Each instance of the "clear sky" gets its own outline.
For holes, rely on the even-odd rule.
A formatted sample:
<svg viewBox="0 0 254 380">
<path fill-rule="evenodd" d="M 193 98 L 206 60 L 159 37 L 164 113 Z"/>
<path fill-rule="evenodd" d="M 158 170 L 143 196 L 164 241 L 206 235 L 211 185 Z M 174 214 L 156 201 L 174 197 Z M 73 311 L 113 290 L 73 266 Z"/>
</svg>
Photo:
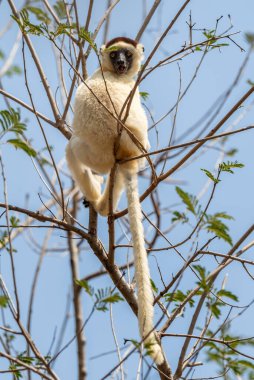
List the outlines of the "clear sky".
<svg viewBox="0 0 254 380">
<path fill-rule="evenodd" d="M 188 93 L 181 103 L 177 114 L 175 140 L 203 116 L 220 95 L 232 84 L 247 53 L 248 46 L 244 36 L 245 32 L 254 32 L 254 0 L 192 0 L 162 44 L 152 63 L 177 51 L 189 39 L 187 23 L 190 10 L 197 29 L 214 29 L 217 19 L 223 16 L 218 25 L 220 33 L 228 28 L 232 21 L 233 27 L 230 32 L 240 32 L 233 37 L 235 42 L 227 41 L 229 46 L 214 50 L 206 56 Z M 67 252 L 48 254 L 45 258 L 38 284 L 33 323 L 33 337 L 42 351 L 46 353 L 59 329 L 65 314 L 67 296 L 71 282 Z M 253 131 L 231 137 L 226 149 L 237 148 L 238 152 L 234 158 L 245 164 L 244 168 L 233 176 L 226 174 L 216 194 L 211 211 L 226 211 L 236 219 L 229 223 L 234 242 L 253 222 Z M 174 104 L 179 92 L 179 66 L 183 91 L 190 81 L 201 58 L 201 52 L 195 52 L 184 59 L 159 69 L 142 83 L 141 90 L 149 93 L 147 104 L 157 122 Z M 27 205 L 33 211 L 42 207 L 38 193 L 43 194 L 44 202 L 50 196 L 29 158 L 20 151 L 14 151 L 11 147 L 2 146 L 7 174 L 9 203 L 21 206 Z M 115 349 L 110 323 L 109 313 L 96 312 L 88 323 L 86 331 L 88 380 L 99 380 L 116 362 L 116 355 L 107 355 L 95 360 L 90 357 Z M 38 257 L 31 249 L 27 235 L 25 239 L 18 238 L 15 242 L 17 275 L 22 308 L 22 317 L 26 320 L 29 291 Z M 143 9 L 141 0 L 121 0 L 112 14 L 109 32 L 109 39 L 120 35 L 134 38 L 141 24 Z M 202 158 L 178 171 L 173 179 L 184 182 L 183 188 L 190 193 L 202 195 L 207 178 L 199 168 L 205 168 L 212 171 L 221 153 L 215 149 L 208 149 Z M 164 0 L 142 38 L 146 56 L 183 2 L 178 0 Z M 124 338 L 138 339 L 137 323 L 127 304 L 120 303 L 112 308 L 119 344 L 122 348 Z M 32 37 L 48 79 L 58 100 L 57 79 L 52 48 L 44 38 Z M 250 290 L 251 280 L 234 264 L 228 279 L 227 287 L 241 297 L 241 305 L 246 305 L 251 299 Z M 27 68 L 31 89 L 39 111 L 52 118 L 52 116 L 35 69 L 27 49 Z M 254 81 L 254 61 L 251 57 L 240 83 L 213 123 L 220 119 L 249 88 L 248 80 Z M 61 380 L 76 379 L 75 346 L 74 342 L 64 353 L 55 368 Z M 254 123 L 254 97 L 251 97 L 226 124 L 223 130 L 234 124 L 237 129 Z M 57 162 L 63 157 L 66 141 L 63 136 L 47 124 L 43 124 L 50 143 L 54 148 L 54 156 Z M 3 85 L 6 90 L 30 104 L 29 98 L 24 85 L 24 76 L 3 79 Z M 28 133 L 37 149 L 45 147 L 37 122 L 28 111 L 23 110 L 22 117 L 28 119 Z M 99 268 L 98 262 L 85 245 L 81 260 L 81 277 Z M 234 327 L 234 333 L 251 334 L 254 314 L 250 309 Z M 172 126 L 173 114 L 159 124 L 159 147 L 166 146 Z M 172 267 L 168 267 L 168 253 L 161 253 L 160 258 L 163 274 L 167 279 L 180 263 L 172 252 Z M 106 7 L 107 0 L 95 0 L 90 30 L 94 30 Z M 0 48 L 7 56 L 17 33 L 17 26 L 13 27 L 0 42 Z M 9 260 L 2 251 L 0 262 L 2 272 L 8 287 L 12 289 Z M 173 186 L 162 185 L 159 190 L 166 203 L 171 196 L 172 204 L 179 201 Z M 8 21 L 11 12 L 6 0 L 0 1 L 0 23 L 1 27 Z M 173 368 L 178 354 L 179 342 L 173 340 L 166 350 Z M 138 363 L 137 354 L 127 362 L 128 379 L 134 379 Z M 61 233 L 56 230 L 50 240 L 52 246 L 59 244 L 66 245 Z M 110 279 L 103 277 L 91 284 L 96 288 L 112 286 Z M 63 343 L 73 336 L 72 310 Z M 184 230 L 180 227 L 174 229 L 170 238 L 173 242 L 179 241 Z M 85 318 L 91 311 L 92 303 L 85 294 L 83 298 Z M 90 74 L 97 66 L 95 55 L 91 56 L 87 66 Z M 31 229 L 35 241 L 42 242 L 43 230 Z M 106 245 L 106 222 L 100 220 L 101 232 L 100 236 Z M 150 263 L 154 277 L 159 282 L 155 259 L 151 258 Z M 193 31 L 193 40 L 198 42 L 204 39 L 201 30 Z M 215 247 L 224 253 L 228 250 L 224 242 L 219 241 Z M 80 14 L 86 14 L 85 1 L 78 1 Z M 184 319 L 180 318 L 175 327 L 181 331 L 185 325 Z M 157 147 L 156 134 L 151 132 L 152 149 Z M 21 65 L 21 48 L 14 62 Z M 0 110 L 7 107 L 0 96 Z M 99 46 L 103 35 L 101 31 L 96 41 Z M 87 224 L 87 215 L 81 214 L 82 222 Z M 201 199 L 205 203 L 209 194 L 208 190 Z M 198 373 L 201 377 L 207 375 L 201 368 Z M 0 375 L 1 380 L 10 380 L 8 376 Z M 182 286 L 188 287 L 188 276 Z M 147 5 L 148 10 L 153 2 L 148 0 Z M 19 8 L 23 2 L 17 0 L 16 4 Z M 2 182 L 0 198 L 3 202 Z M 150 379 L 157 379 L 155 372 Z M 188 140 L 195 136 L 196 132 L 186 139 Z M 25 348 L 20 341 L 20 350 Z M 242 52 L 236 44 L 246 50 Z M 251 250 L 248 257 L 254 256 Z"/>
</svg>

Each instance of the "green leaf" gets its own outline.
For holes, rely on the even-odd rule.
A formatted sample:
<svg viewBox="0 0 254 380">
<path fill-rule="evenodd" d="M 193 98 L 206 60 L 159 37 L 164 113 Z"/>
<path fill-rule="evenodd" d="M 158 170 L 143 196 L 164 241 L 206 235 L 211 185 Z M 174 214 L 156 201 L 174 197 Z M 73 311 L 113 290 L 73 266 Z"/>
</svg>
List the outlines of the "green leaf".
<svg viewBox="0 0 254 380">
<path fill-rule="evenodd" d="M 193 265 L 193 267 L 198 273 L 201 279 L 206 279 L 206 275 L 207 276 L 205 267 L 204 267 L 200 265 Z"/>
<path fill-rule="evenodd" d="M 67 18 L 66 17 L 66 10 L 65 5 L 63 0 L 57 0 L 55 4 L 53 6 L 54 9 L 57 14 L 57 16 L 61 19 Z"/>
<path fill-rule="evenodd" d="M 248 43 L 252 46 L 254 46 L 254 33 L 252 33 L 248 32 L 250 33 L 245 33 L 245 38 L 247 43 Z"/>
<path fill-rule="evenodd" d="M 238 364 L 250 369 L 254 369 L 254 364 L 251 362 L 247 360 L 238 360 Z"/>
<path fill-rule="evenodd" d="M 4 232 L 0 232 L 0 247 L 1 249 L 6 247 L 6 244 L 8 240 L 8 236 L 7 231 L 2 231 Z"/>
<path fill-rule="evenodd" d="M 239 301 L 238 297 L 230 291 L 228 290 L 222 289 L 217 292 L 217 296 L 221 298 L 222 297 L 226 297 L 233 300 L 237 302 Z"/>
<path fill-rule="evenodd" d="M 231 149 L 225 152 L 226 155 L 232 157 L 238 152 L 238 149 L 234 148 Z"/>
<path fill-rule="evenodd" d="M 5 75 L 9 77 L 11 77 L 15 74 L 19 75 L 22 74 L 22 69 L 18 66 L 14 65 L 12 66 L 6 71 Z"/>
<path fill-rule="evenodd" d="M 176 292 L 172 293 L 168 293 L 164 295 L 165 301 L 168 302 L 172 301 L 173 302 L 177 303 L 177 305 L 178 305 L 184 301 L 190 292 L 190 290 L 189 290 L 185 293 L 183 293 L 179 288 Z M 191 298 L 188 302 L 191 307 L 193 307 L 195 303 L 196 302 L 192 299 Z"/>
<path fill-rule="evenodd" d="M 25 124 L 20 121 L 20 114 L 18 110 L 14 110 L 13 108 L 9 108 L 8 110 L 1 110 L 0 113 L 0 126 L 4 132 L 14 132 L 18 134 L 22 134 L 22 132 L 26 130 L 26 128 Z"/>
<path fill-rule="evenodd" d="M 66 34 L 69 35 L 71 30 L 74 29 L 74 26 L 71 26 L 65 23 L 60 23 L 57 25 L 57 29 L 52 34 L 54 38 L 60 35 Z"/>
<path fill-rule="evenodd" d="M 9 367 L 9 369 L 13 374 L 15 380 L 17 380 L 23 378 L 22 374 L 21 373 L 17 368 L 17 365 L 15 364 L 11 364 Z"/>
<path fill-rule="evenodd" d="M 34 359 L 34 365 L 39 366 L 43 366 L 44 364 L 41 359 L 35 358 Z M 48 363 L 51 361 L 52 357 L 51 355 L 45 355 L 44 358 L 44 360 Z"/>
<path fill-rule="evenodd" d="M 228 43 L 217 43 L 212 45 L 212 49 L 218 48 L 226 46 L 230 46 L 229 45 Z"/>
<path fill-rule="evenodd" d="M 149 93 L 147 92 L 139 92 L 140 95 L 143 100 L 146 101 L 148 99 L 149 95 Z"/>
<path fill-rule="evenodd" d="M 20 220 L 14 216 L 12 216 L 11 215 L 10 220 L 11 227 L 18 227 Z"/>
<path fill-rule="evenodd" d="M 50 24 L 51 20 L 46 12 L 45 12 L 40 8 L 34 7 L 29 5 L 24 8 L 36 16 L 37 20 L 41 21 L 46 24 Z"/>
<path fill-rule="evenodd" d="M 207 271 L 206 273 L 206 268 L 200 265 L 193 265 L 193 268 L 197 271 L 200 278 L 200 279 L 201 280 L 196 283 L 204 290 L 208 290 L 209 288 L 206 279 L 208 275 Z M 196 293 L 199 295 L 203 293 L 203 292 L 199 291 L 201 292 Z"/>
<path fill-rule="evenodd" d="M 98 52 L 97 46 L 93 40 L 92 38 L 92 34 L 84 29 L 85 28 L 80 28 L 79 36 L 82 40 L 83 39 L 89 43 L 89 44 L 96 53 Z"/>
<path fill-rule="evenodd" d="M 104 303 L 118 303 L 120 301 L 124 301 L 124 300 L 120 295 L 119 293 L 114 293 L 116 294 L 112 294 L 112 295 L 105 298 L 103 300 Z"/>
<path fill-rule="evenodd" d="M 17 16 L 11 15 L 11 16 L 17 23 L 24 34 L 32 34 L 37 36 L 44 35 L 44 34 L 46 30 L 46 24 L 44 23 L 39 24 L 41 25 L 36 25 L 31 23 L 29 18 L 29 14 L 28 9 L 24 8 L 20 11 L 20 18 L 16 17 Z"/>
<path fill-rule="evenodd" d="M 229 162 L 229 160 L 227 163 L 223 162 L 223 163 L 219 165 L 219 170 L 222 171 L 228 172 L 232 174 L 234 173 L 232 169 L 237 168 L 243 168 L 244 166 L 244 164 L 240 163 L 236 162 L 238 161 L 233 162 Z"/>
<path fill-rule="evenodd" d="M 18 359 L 23 362 L 27 364 L 33 364 L 33 362 L 34 358 L 29 356 L 25 356 L 23 352 L 22 354 L 18 355 Z"/>
<path fill-rule="evenodd" d="M 232 246 L 233 244 L 232 239 L 228 233 L 228 229 L 229 229 L 223 222 L 218 219 L 214 218 L 211 218 L 207 223 L 206 229 L 210 232 L 213 232 L 217 237 L 222 239 L 227 242 Z"/>
<path fill-rule="evenodd" d="M 187 209 L 195 215 L 196 215 L 196 211 L 195 209 L 197 205 L 198 201 L 197 201 L 196 197 L 193 196 L 184 191 L 179 187 L 177 185 L 176 190 L 177 194 L 179 195 L 183 202 L 187 207 Z"/>
<path fill-rule="evenodd" d="M 108 310 L 107 305 L 107 304 L 112 303 L 117 303 L 120 301 L 124 301 L 124 299 L 120 296 L 118 292 L 114 293 L 113 294 L 110 288 L 105 288 L 107 289 L 98 289 L 96 294 L 95 295 L 96 302 L 95 303 L 96 309 L 103 312 Z"/>
<path fill-rule="evenodd" d="M 220 307 L 218 307 L 223 305 L 219 304 L 217 303 L 219 302 L 217 302 L 209 304 L 209 308 L 214 316 L 218 319 L 220 317 L 221 313 Z"/>
<path fill-rule="evenodd" d="M 108 52 L 117 51 L 120 49 L 121 49 L 121 47 L 113 45 L 114 46 L 109 46 L 109 47 L 104 49 L 104 52 Z"/>
<path fill-rule="evenodd" d="M 92 288 L 86 280 L 75 280 L 75 283 L 79 286 L 83 288 L 86 292 L 88 294 L 91 296 L 93 295 L 93 290 Z"/>
<path fill-rule="evenodd" d="M 228 367 L 232 370 L 234 374 L 239 375 L 243 374 L 243 369 L 239 364 L 238 358 L 237 360 L 228 360 Z"/>
<path fill-rule="evenodd" d="M 1 295 L 0 298 L 0 307 L 5 308 L 7 307 L 8 303 L 8 297 L 7 297 L 3 295 Z"/>
<path fill-rule="evenodd" d="M 204 36 L 208 39 L 214 38 L 214 34 L 215 30 L 213 29 L 211 30 L 205 30 L 203 33 Z"/>
<path fill-rule="evenodd" d="M 22 150 L 30 156 L 32 157 L 36 157 L 36 152 L 32 147 L 28 145 L 28 143 L 19 139 L 11 139 L 6 142 L 12 145 L 17 149 L 21 149 Z"/>
<path fill-rule="evenodd" d="M 225 212 L 217 212 L 219 213 L 215 213 L 212 218 L 220 218 L 230 220 L 234 220 L 234 217 L 233 217 L 229 215 Z"/>
<path fill-rule="evenodd" d="M 172 213 L 174 216 L 171 220 L 172 222 L 181 221 L 183 223 L 189 222 L 187 221 L 189 220 L 184 212 L 182 213 L 181 213 L 177 211 L 173 211 Z"/>
<path fill-rule="evenodd" d="M 153 280 L 150 278 L 150 280 L 151 286 L 154 292 L 157 293 L 158 293 L 158 289 L 155 284 Z"/>
<path fill-rule="evenodd" d="M 213 182 L 217 184 L 218 182 L 219 184 L 220 180 L 215 178 L 211 172 L 205 169 L 200 169 L 205 172 L 205 173 Z"/>
<path fill-rule="evenodd" d="M 127 340 L 133 343 L 131 344 L 135 345 L 133 346 L 136 347 L 138 350 L 140 348 L 140 344 L 137 340 L 131 339 Z"/>
<path fill-rule="evenodd" d="M 23 22 L 24 23 L 30 22 L 29 21 L 29 13 L 27 9 L 25 8 L 23 8 L 20 12 L 20 17 Z"/>
</svg>

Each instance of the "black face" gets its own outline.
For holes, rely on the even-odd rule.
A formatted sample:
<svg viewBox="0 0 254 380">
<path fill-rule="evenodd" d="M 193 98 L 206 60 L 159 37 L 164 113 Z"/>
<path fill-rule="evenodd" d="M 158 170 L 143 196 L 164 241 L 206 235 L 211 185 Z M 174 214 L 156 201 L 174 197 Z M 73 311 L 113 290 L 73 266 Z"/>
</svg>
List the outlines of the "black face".
<svg viewBox="0 0 254 380">
<path fill-rule="evenodd" d="M 124 74 L 131 68 L 133 60 L 133 55 L 131 51 L 125 48 L 120 48 L 109 53 L 110 59 L 115 70 L 117 74 L 121 75 Z"/>
</svg>

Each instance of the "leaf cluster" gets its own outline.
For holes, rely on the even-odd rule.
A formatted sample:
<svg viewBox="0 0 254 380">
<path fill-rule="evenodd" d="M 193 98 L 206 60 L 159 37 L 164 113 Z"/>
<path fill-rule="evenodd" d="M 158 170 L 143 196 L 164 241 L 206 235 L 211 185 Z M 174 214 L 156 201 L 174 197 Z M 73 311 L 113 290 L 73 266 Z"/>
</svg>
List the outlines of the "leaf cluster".
<svg viewBox="0 0 254 380">
<path fill-rule="evenodd" d="M 0 298 L 0 308 L 6 308 L 8 304 L 8 297 L 4 296 L 5 295 L 1 295 Z"/>
<path fill-rule="evenodd" d="M 17 359 L 24 363 L 34 367 L 38 367 L 39 368 L 41 367 L 43 363 L 38 359 L 34 357 L 26 355 L 26 351 L 25 351 L 17 355 Z M 12 371 L 13 376 L 15 380 L 17 380 L 23 378 L 23 376 L 21 370 L 22 369 L 23 369 L 22 365 L 18 364 L 13 362 L 9 367 L 9 370 Z M 51 358 L 49 355 L 47 355 L 43 358 L 48 362 L 49 362 Z"/>
<path fill-rule="evenodd" d="M 229 233 L 229 228 L 224 220 L 234 220 L 234 218 L 225 212 L 218 212 L 212 215 L 209 214 L 203 211 L 201 206 L 198 201 L 197 197 L 185 191 L 181 188 L 177 186 L 176 191 L 182 202 L 190 213 L 195 216 L 197 220 L 202 220 L 199 224 L 199 228 L 213 233 L 214 235 L 223 240 L 232 246 L 233 242 L 231 237 Z M 220 176 L 222 172 L 227 172 L 233 174 L 235 169 L 243 168 L 245 166 L 237 161 L 232 162 L 228 161 L 229 162 L 224 162 L 219 165 L 217 174 L 215 177 L 209 170 L 202 168 L 201 170 L 205 173 L 208 178 L 212 180 L 215 187 L 221 181 Z M 176 222 L 185 223 L 189 222 L 189 218 L 187 217 L 186 212 L 181 212 L 175 209 L 173 212 L 172 222 Z"/>
<path fill-rule="evenodd" d="M 164 298 L 166 302 L 173 302 L 174 304 L 174 308 L 172 309 L 173 313 L 188 296 L 191 291 L 189 290 L 188 290 L 185 292 L 184 292 L 179 289 L 172 293 L 169 292 L 164 295 Z M 195 300 L 192 298 L 188 300 L 188 304 L 191 308 L 194 307 L 195 303 Z M 183 310 L 182 316 L 184 316 L 185 307 Z"/>
<path fill-rule="evenodd" d="M 34 157 L 36 156 L 36 152 L 26 140 L 24 139 L 23 132 L 26 131 L 26 125 L 21 121 L 20 114 L 19 110 L 15 110 L 12 108 L 7 109 L 9 110 L 4 110 L 0 111 L 0 140 L 8 133 L 14 133 L 15 138 L 7 139 L 6 143 L 11 145 L 15 147 L 16 149 L 20 149 L 30 156 Z"/>
<path fill-rule="evenodd" d="M 211 312 L 215 317 L 215 318 L 219 319 L 221 315 L 223 306 L 224 307 L 228 305 L 227 304 L 222 298 L 226 298 L 235 302 L 239 302 L 239 300 L 237 296 L 232 292 L 228 290 L 224 289 L 216 290 L 215 288 L 212 295 L 212 293 L 209 294 L 207 303 L 206 305 Z"/>
<path fill-rule="evenodd" d="M 231 326 L 227 326 L 222 329 L 221 334 L 218 338 L 226 342 L 233 341 L 235 342 L 228 344 L 230 345 L 219 344 L 215 342 L 208 342 L 206 345 L 207 348 L 206 353 L 208 360 L 218 366 L 221 373 L 225 373 L 225 369 L 227 372 L 227 380 L 233 380 L 236 378 L 240 378 L 244 375 L 246 379 L 253 380 L 254 378 L 254 365 L 252 361 L 246 359 L 242 359 L 241 355 L 233 350 L 235 349 L 240 350 L 244 347 L 248 354 L 254 346 L 254 339 L 246 339 L 239 335 L 233 335 L 229 330 Z M 209 329 L 207 336 L 214 336 L 213 332 Z"/>
<path fill-rule="evenodd" d="M 92 298 L 94 302 L 94 306 L 96 310 L 104 312 L 108 310 L 108 305 L 110 304 L 114 304 L 124 300 L 120 295 L 118 292 L 115 292 L 109 287 L 103 289 L 103 288 L 95 290 L 94 288 L 90 286 L 88 282 L 84 280 L 75 280 L 76 284 L 84 289 L 87 294 Z"/>
<path fill-rule="evenodd" d="M 25 6 L 20 12 L 18 17 L 12 15 L 12 17 L 18 24 L 23 34 L 31 34 L 37 36 L 43 36 L 49 39 L 49 40 L 53 40 L 57 37 L 63 35 L 71 35 L 71 32 L 77 33 L 77 25 L 74 23 L 71 25 L 65 22 L 61 22 L 57 24 L 55 30 L 49 29 L 49 25 L 51 22 L 51 20 L 47 13 L 41 9 L 37 7 L 31 6 Z M 97 46 L 93 40 L 92 33 L 86 31 L 84 27 L 80 27 L 78 35 L 79 39 L 87 41 L 97 55 L 98 51 Z M 65 5 L 63 1 L 57 1 L 57 3 L 53 6 L 59 18 L 62 20 L 66 18 L 66 14 Z M 38 24 L 31 22 L 30 17 L 32 13 L 40 23 Z"/>
<path fill-rule="evenodd" d="M 214 29 L 210 29 L 212 30 L 205 30 L 203 33 L 203 35 L 207 38 L 207 42 L 206 45 L 209 49 L 213 50 L 212 49 L 220 48 L 225 46 L 229 46 L 229 44 L 227 43 L 218 42 L 218 39 L 215 33 L 216 33 L 216 30 Z"/>
</svg>

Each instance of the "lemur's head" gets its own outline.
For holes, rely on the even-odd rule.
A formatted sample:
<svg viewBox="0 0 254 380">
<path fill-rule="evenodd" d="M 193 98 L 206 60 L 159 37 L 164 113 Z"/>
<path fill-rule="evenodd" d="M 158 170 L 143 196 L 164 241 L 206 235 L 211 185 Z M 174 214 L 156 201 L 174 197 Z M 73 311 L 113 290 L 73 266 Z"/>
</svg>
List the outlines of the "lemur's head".
<svg viewBox="0 0 254 380">
<path fill-rule="evenodd" d="M 102 45 L 100 52 L 101 52 L 102 68 L 105 71 L 110 71 L 115 73 L 118 75 L 126 75 L 132 77 L 136 75 L 140 69 L 141 63 L 143 57 L 144 47 L 136 41 L 125 37 L 118 37 L 109 41 L 106 45 Z"/>
</svg>

